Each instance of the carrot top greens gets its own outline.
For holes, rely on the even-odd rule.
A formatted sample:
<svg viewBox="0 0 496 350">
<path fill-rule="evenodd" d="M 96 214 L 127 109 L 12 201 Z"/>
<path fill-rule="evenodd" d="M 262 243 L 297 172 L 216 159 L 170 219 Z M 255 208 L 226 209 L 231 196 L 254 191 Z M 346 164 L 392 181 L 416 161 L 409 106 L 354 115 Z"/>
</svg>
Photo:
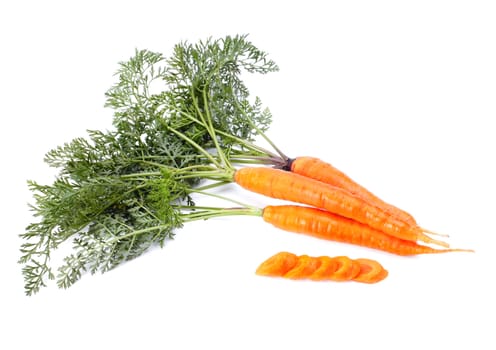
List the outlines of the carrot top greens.
<svg viewBox="0 0 496 350">
<path fill-rule="evenodd" d="M 21 249 L 26 294 L 31 295 L 47 284 L 47 279 L 56 279 L 59 286 L 66 288 L 78 280 L 85 271 L 92 273 L 108 271 L 123 262 L 137 257 L 154 244 L 163 245 L 165 240 L 174 236 L 174 230 L 187 221 L 212 217 L 222 213 L 215 209 L 201 208 L 196 212 L 183 213 L 182 209 L 195 206 L 190 194 L 194 186 L 198 186 L 201 179 L 227 180 L 233 162 L 284 162 L 285 156 L 254 145 L 254 139 L 268 129 L 272 116 L 257 97 L 251 102 L 248 89 L 240 78 L 242 71 L 264 74 L 278 70 L 277 65 L 243 36 L 227 37 L 222 39 L 201 41 L 196 44 L 184 42 L 176 45 L 170 58 L 147 50 L 138 51 L 126 62 L 120 63 L 117 83 L 106 92 L 106 106 L 114 110 L 113 129 L 102 131 L 89 129 L 87 137 L 77 138 L 48 152 L 44 160 L 49 166 L 59 169 L 53 184 L 45 185 L 32 181 L 27 182 L 36 202 L 30 206 L 38 221 L 30 224 L 21 236 L 24 240 Z M 70 239 L 73 243 L 73 253 L 63 259 L 62 266 L 52 267 L 50 259 L 53 253 L 61 244 Z"/>
</svg>

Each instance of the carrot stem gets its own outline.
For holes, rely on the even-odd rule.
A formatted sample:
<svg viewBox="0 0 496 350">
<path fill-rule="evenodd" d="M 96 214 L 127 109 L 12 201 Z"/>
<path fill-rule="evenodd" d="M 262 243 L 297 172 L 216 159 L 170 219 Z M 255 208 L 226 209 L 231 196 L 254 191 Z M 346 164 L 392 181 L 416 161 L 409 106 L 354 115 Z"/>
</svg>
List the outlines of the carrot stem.
<svg viewBox="0 0 496 350">
<path fill-rule="evenodd" d="M 216 166 L 220 168 L 222 167 L 220 163 L 209 153 L 203 148 L 195 142 L 183 134 L 179 132 L 172 128 L 169 128 L 169 130 L 190 144 L 208 159 Z"/>
<path fill-rule="evenodd" d="M 245 116 L 247 121 L 250 125 L 251 127 L 255 129 L 258 134 L 273 148 L 281 158 L 285 160 L 289 159 L 275 144 L 264 132 L 253 123 L 252 119 L 248 116 L 246 112 L 241 106 L 237 100 L 235 100 L 236 105 L 239 111 Z"/>
<path fill-rule="evenodd" d="M 194 193 L 196 193 L 211 197 L 216 198 L 230 202 L 240 206 L 247 209 L 259 209 L 254 207 L 237 200 L 210 192 L 201 191 L 196 189 L 190 189 L 189 192 Z"/>
</svg>

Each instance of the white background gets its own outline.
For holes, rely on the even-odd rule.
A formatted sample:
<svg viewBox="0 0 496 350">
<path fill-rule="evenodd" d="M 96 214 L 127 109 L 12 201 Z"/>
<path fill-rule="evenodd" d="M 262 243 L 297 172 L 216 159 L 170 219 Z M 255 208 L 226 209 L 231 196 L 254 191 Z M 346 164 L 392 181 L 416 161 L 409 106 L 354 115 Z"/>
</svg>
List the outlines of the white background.
<svg viewBox="0 0 496 350">
<path fill-rule="evenodd" d="M 495 206 L 496 12 L 493 1 L 235 1 L 4 1 L 0 7 L 1 184 L 1 326 L 0 349 L 64 349 L 108 348 L 113 349 L 266 349 L 420 349 L 449 348 L 494 349 L 495 302 L 494 298 Z M 280 65 L 280 72 L 264 76 L 247 77 L 252 95 L 259 95 L 275 116 L 269 135 L 289 156 L 312 155 L 327 160 L 383 198 L 411 212 L 423 226 L 451 235 L 452 246 L 474 248 L 475 254 L 459 253 L 402 258 L 366 249 L 283 232 L 264 224 L 259 218 L 228 218 L 186 225 L 169 244 L 104 275 L 86 275 L 69 290 L 61 290 L 52 284 L 33 297 L 25 297 L 18 259 L 19 235 L 33 219 L 26 205 L 32 199 L 25 182 L 30 178 L 48 184 L 55 173 L 41 161 L 46 151 L 77 136 L 84 136 L 86 129 L 110 128 L 111 112 L 103 108 L 104 92 L 112 85 L 118 62 L 128 59 L 138 47 L 169 54 L 174 43 L 244 33 Z M 378 259 L 391 274 L 380 284 L 296 282 L 258 277 L 253 273 L 260 262 L 282 249 L 309 255 L 343 255 Z M 272 201 L 252 196 L 244 199 L 263 205 Z"/>
</svg>

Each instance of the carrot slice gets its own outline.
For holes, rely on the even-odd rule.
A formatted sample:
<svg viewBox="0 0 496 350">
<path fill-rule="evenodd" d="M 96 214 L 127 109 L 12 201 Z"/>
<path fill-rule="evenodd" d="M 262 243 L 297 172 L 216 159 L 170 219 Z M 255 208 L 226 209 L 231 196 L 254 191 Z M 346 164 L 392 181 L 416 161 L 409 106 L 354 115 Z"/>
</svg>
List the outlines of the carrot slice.
<svg viewBox="0 0 496 350">
<path fill-rule="evenodd" d="M 260 265 L 256 270 L 256 274 L 266 276 L 279 277 L 283 276 L 296 265 L 298 261 L 298 257 L 294 254 L 287 252 L 281 252 L 269 258 Z"/>
<path fill-rule="evenodd" d="M 337 270 L 329 276 L 329 280 L 340 281 L 348 281 L 353 279 L 360 271 L 360 265 L 356 262 L 348 257 L 344 256 L 337 256 L 332 259 L 337 262 L 338 266 Z"/>
<path fill-rule="evenodd" d="M 327 256 L 321 256 L 316 259 L 319 259 L 321 263 L 318 269 L 313 272 L 309 277 L 311 279 L 317 281 L 324 280 L 328 280 L 330 275 L 334 273 L 337 269 L 338 265 L 337 261 Z"/>
<path fill-rule="evenodd" d="M 306 255 L 298 256 L 298 260 L 296 265 L 283 276 L 291 279 L 302 279 L 310 277 L 314 271 L 318 269 L 321 263 L 317 258 Z"/>
<path fill-rule="evenodd" d="M 376 283 L 384 279 L 388 276 L 388 271 L 384 269 L 382 265 L 374 260 L 361 258 L 354 260 L 359 263 L 360 269 L 359 274 L 352 279 L 355 281 L 365 283 Z"/>
</svg>

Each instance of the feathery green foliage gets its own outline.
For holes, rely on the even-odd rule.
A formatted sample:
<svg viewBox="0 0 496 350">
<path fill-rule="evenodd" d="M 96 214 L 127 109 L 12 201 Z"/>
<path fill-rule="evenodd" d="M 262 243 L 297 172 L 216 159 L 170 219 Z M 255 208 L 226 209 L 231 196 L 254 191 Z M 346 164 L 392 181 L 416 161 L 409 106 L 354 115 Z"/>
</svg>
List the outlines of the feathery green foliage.
<svg viewBox="0 0 496 350">
<path fill-rule="evenodd" d="M 270 111 L 263 109 L 258 97 L 251 103 L 249 93 L 240 76 L 243 71 L 254 73 L 266 73 L 278 70 L 276 64 L 243 36 L 228 37 L 221 39 L 210 39 L 194 44 L 184 42 L 175 46 L 171 57 L 145 50 L 137 51 L 128 61 L 121 63 L 117 72 L 118 82 L 106 92 L 106 106 L 114 110 L 113 128 L 107 131 L 89 130 L 87 137 L 77 138 L 48 152 L 45 158 L 46 164 L 59 170 L 53 184 L 43 185 L 33 181 L 27 182 L 36 203 L 30 206 L 37 221 L 29 225 L 21 236 L 24 240 L 19 261 L 23 266 L 26 294 L 32 295 L 46 285 L 48 279 L 56 279 L 58 287 L 68 288 L 86 272 L 106 272 L 123 262 L 139 256 L 153 245 L 162 245 L 187 221 L 217 216 L 222 213 L 214 211 L 199 211 L 195 214 L 182 212 L 184 208 L 195 208 L 190 192 L 203 179 L 225 180 L 229 175 L 225 170 L 230 168 L 229 155 L 242 153 L 248 157 L 272 155 L 251 144 L 256 136 L 267 129 L 271 121 Z M 56 267 L 51 266 L 51 255 L 60 245 L 72 239 L 73 253 L 64 258 L 62 266 Z"/>
</svg>

